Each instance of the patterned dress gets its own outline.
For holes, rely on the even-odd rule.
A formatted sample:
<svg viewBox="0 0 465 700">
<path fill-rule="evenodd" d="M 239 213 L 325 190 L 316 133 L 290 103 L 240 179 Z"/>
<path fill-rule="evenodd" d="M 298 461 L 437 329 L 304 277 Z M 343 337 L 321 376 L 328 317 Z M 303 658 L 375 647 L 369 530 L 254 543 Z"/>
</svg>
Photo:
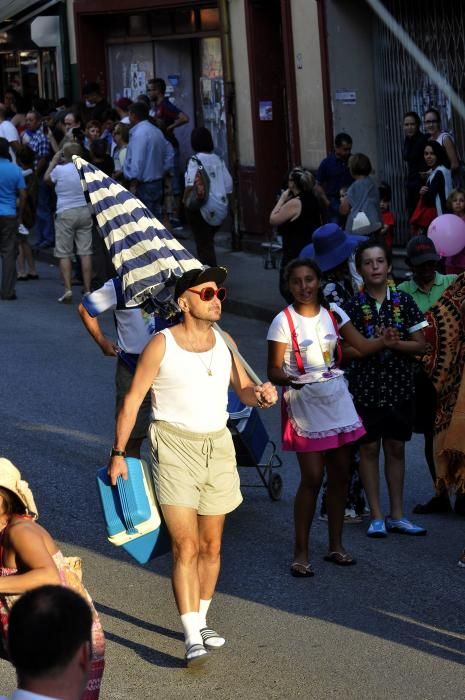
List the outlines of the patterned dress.
<svg viewBox="0 0 465 700">
<path fill-rule="evenodd" d="M 92 630 L 92 653 L 91 670 L 87 686 L 80 700 L 98 700 L 104 668 L 105 639 L 101 623 L 90 596 L 80 580 L 79 576 L 71 569 L 61 551 L 57 551 L 52 557 L 58 570 L 62 585 L 73 590 L 84 598 L 91 609 L 93 619 Z M 1 594 L 1 577 L 19 574 L 18 570 L 4 566 L 4 543 L 9 524 L 0 531 L 0 654 L 7 658 L 5 651 L 5 642 L 7 637 L 9 616 L 12 607 L 20 595 Z M 3 641 L 3 651 L 1 645 Z"/>
</svg>

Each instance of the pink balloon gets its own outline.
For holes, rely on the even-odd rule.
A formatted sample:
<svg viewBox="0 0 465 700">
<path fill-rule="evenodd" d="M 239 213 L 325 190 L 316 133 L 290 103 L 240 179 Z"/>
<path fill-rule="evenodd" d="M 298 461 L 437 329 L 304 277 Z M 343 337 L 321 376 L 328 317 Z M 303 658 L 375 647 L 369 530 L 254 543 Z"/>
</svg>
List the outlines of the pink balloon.
<svg viewBox="0 0 465 700">
<path fill-rule="evenodd" d="M 442 257 L 447 257 L 455 255 L 465 248 L 465 222 L 459 217 L 454 214 L 443 214 L 432 221 L 428 229 L 428 236 L 434 243 L 438 254 Z"/>
</svg>

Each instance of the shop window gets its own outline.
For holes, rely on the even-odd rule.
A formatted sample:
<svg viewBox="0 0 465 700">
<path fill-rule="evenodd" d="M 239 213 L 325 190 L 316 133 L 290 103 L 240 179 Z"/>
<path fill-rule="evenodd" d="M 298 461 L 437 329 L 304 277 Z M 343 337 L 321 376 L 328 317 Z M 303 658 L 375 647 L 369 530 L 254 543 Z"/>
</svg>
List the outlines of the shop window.
<svg viewBox="0 0 465 700">
<path fill-rule="evenodd" d="M 151 32 L 153 36 L 157 36 L 168 35 L 173 33 L 172 22 L 172 16 L 171 11 L 163 11 L 153 12 L 151 15 Z"/>
<path fill-rule="evenodd" d="M 129 36 L 141 36 L 148 34 L 149 30 L 147 19 L 146 15 L 129 15 Z"/>
<path fill-rule="evenodd" d="M 219 10 L 216 8 L 209 9 L 200 9 L 200 31 L 212 31 L 219 30 L 220 25 L 219 16 Z"/>
<path fill-rule="evenodd" d="M 177 10 L 175 13 L 175 33 L 181 34 L 192 33 L 196 31 L 195 12 L 194 10 Z"/>
</svg>

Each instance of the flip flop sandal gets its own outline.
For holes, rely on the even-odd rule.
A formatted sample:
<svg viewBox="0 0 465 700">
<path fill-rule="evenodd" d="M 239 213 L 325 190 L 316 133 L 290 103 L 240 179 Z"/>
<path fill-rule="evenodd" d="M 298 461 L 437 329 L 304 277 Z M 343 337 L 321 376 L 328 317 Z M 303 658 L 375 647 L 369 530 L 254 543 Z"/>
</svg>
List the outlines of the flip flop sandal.
<svg viewBox="0 0 465 700">
<path fill-rule="evenodd" d="M 195 643 L 188 647 L 186 651 L 185 658 L 188 667 L 198 667 L 204 664 L 207 660 L 208 654 L 203 644 Z"/>
<path fill-rule="evenodd" d="M 224 645 L 226 640 L 215 631 L 209 628 L 205 627 L 200 629 L 200 633 L 204 643 L 205 648 L 208 650 L 212 650 L 220 648 Z"/>
<path fill-rule="evenodd" d="M 356 564 L 356 560 L 348 553 L 335 552 L 331 552 L 322 558 L 326 561 L 340 566 L 351 566 Z"/>
<path fill-rule="evenodd" d="M 314 571 L 310 563 L 306 565 L 298 562 L 293 562 L 290 567 L 290 572 L 293 577 L 314 577 Z"/>
</svg>

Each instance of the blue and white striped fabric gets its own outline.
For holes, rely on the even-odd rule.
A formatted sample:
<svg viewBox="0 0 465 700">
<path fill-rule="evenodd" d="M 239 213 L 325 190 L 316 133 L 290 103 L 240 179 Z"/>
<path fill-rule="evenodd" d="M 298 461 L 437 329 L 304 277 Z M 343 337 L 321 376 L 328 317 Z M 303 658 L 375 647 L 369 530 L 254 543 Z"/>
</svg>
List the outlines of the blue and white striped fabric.
<svg viewBox="0 0 465 700">
<path fill-rule="evenodd" d="M 172 298 L 172 292 L 177 278 L 190 269 L 203 268 L 201 263 L 189 253 L 137 198 L 116 182 L 93 165 L 78 156 L 73 156 L 73 161 L 80 175 L 84 192 L 93 209 L 101 234 L 110 253 L 114 267 L 122 282 L 125 301 L 128 307 L 137 306 L 151 299 L 161 314 L 166 317 L 179 310 Z"/>
</svg>

